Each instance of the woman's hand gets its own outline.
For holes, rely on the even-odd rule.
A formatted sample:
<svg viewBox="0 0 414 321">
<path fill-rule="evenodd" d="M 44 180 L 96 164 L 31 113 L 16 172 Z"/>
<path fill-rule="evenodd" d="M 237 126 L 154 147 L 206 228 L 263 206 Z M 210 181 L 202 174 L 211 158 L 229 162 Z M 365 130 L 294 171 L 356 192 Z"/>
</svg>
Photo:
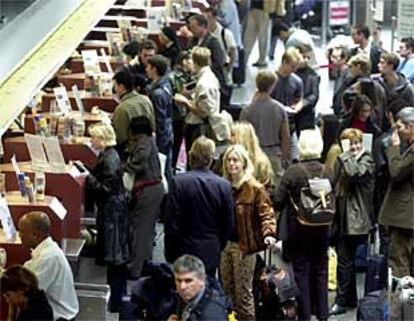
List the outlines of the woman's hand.
<svg viewBox="0 0 414 321">
<path fill-rule="evenodd" d="M 274 247 L 276 243 L 276 238 L 275 238 L 271 236 L 267 236 L 266 238 L 265 236 L 264 243 L 269 247 Z"/>
</svg>

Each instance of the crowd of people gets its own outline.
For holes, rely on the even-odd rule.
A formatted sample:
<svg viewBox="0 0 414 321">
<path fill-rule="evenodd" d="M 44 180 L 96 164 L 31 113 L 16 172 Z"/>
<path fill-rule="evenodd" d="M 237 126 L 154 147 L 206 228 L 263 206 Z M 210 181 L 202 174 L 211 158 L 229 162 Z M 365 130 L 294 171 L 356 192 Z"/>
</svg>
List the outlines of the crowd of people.
<svg viewBox="0 0 414 321">
<path fill-rule="evenodd" d="M 256 320 L 257 301 L 253 289 L 257 255 L 270 248 L 280 252 L 283 260 L 291 264 L 298 291 L 291 299 L 297 303 L 294 313 L 298 320 L 310 320 L 313 313 L 321 321 L 357 306 L 355 255 L 359 245 L 366 244 L 372 231 L 380 228 L 381 248 L 395 277 L 414 276 L 413 204 L 414 180 L 414 67 L 414 38 L 401 39 L 400 56 L 371 44 L 369 27 L 359 25 L 352 26 L 353 49 L 341 44 L 328 51 L 335 78 L 333 101 L 325 101 L 333 111 L 328 115 L 317 115 L 315 110 L 320 94 L 320 76 L 316 70 L 315 45 L 306 30 L 292 29 L 282 20 L 286 13 L 281 0 L 271 7 L 267 1 L 253 1 L 250 9 L 242 15 L 242 4 L 237 8 L 232 0 L 215 1 L 207 11 L 189 18 L 188 27 L 193 36 L 187 48 L 182 48 L 173 29 L 166 27 L 160 31 L 160 48 L 150 40 L 129 43 L 123 49 L 129 60 L 113 77 L 114 91 L 119 100 L 111 124 L 99 123 L 88 127 L 93 147 L 98 153 L 98 160 L 87 178 L 86 208 L 96 213 L 97 239 L 96 262 L 107 266 L 107 281 L 111 289 L 109 311 L 120 312 L 129 279 L 140 279 L 147 261 L 151 260 L 157 219 L 165 226 L 165 259 L 172 264 L 179 301 L 167 320 L 227 320 L 233 310 L 237 320 Z M 45 213 L 29 213 L 20 220 L 19 227 L 22 243 L 33 250 L 31 260 L 22 267 L 9 267 L 1 278 L 2 292 L 12 308 L 12 320 L 73 320 L 79 311 L 71 272 L 63 253 L 48 235 L 50 223 Z M 235 68 L 245 67 L 256 39 L 259 41 L 259 59 L 253 66 L 261 68 L 256 75 L 256 91 L 250 104 L 242 110 L 238 121 L 232 122 L 221 114 L 230 104 Z M 334 306 L 328 307 L 328 246 L 334 246 L 338 256 L 337 293 Z M 302 201 L 317 180 L 320 184 L 319 197 L 325 210 L 317 223 L 309 217 Z M 266 70 L 271 34 L 286 44 L 278 70 Z M 182 143 L 186 146 L 187 169 L 176 169 Z M 292 309 L 283 309 L 284 318 L 292 318 Z M 397 313 L 391 307 L 391 320 L 398 320 Z M 335 209 L 331 217 L 326 209 Z"/>
</svg>

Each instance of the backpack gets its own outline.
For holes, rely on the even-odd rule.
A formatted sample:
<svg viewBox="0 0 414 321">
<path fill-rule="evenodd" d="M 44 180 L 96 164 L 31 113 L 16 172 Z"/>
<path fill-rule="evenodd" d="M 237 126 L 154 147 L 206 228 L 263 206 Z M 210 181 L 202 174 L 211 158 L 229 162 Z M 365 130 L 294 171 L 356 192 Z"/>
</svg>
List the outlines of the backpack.
<svg viewBox="0 0 414 321">
<path fill-rule="evenodd" d="M 297 205 L 290 195 L 291 201 L 297 213 L 297 219 L 302 225 L 311 226 L 328 226 L 332 224 L 335 212 L 335 198 L 330 180 L 326 178 L 323 178 L 323 173 L 326 167 L 323 167 L 319 176 L 312 178 L 307 170 L 303 165 L 299 165 L 305 173 L 307 178 L 307 183 L 302 189 L 301 187 L 299 201 Z"/>
</svg>

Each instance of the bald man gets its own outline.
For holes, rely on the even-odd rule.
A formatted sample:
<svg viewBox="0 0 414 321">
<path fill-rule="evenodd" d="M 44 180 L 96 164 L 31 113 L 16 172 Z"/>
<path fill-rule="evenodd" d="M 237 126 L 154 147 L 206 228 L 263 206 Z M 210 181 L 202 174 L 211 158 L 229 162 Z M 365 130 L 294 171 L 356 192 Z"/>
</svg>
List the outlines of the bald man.
<svg viewBox="0 0 414 321">
<path fill-rule="evenodd" d="M 72 272 L 68 262 L 63 252 L 57 244 L 49 235 L 50 225 L 50 219 L 44 212 L 31 212 L 26 214 L 20 219 L 18 224 L 20 236 L 23 246 L 32 251 L 32 259 L 26 262 L 24 266 L 36 274 L 39 281 L 39 285 L 40 289 L 44 290 L 54 313 L 54 320 L 61 321 L 70 320 L 74 320 L 79 310 L 79 306 L 74 286 L 74 281 Z"/>
</svg>

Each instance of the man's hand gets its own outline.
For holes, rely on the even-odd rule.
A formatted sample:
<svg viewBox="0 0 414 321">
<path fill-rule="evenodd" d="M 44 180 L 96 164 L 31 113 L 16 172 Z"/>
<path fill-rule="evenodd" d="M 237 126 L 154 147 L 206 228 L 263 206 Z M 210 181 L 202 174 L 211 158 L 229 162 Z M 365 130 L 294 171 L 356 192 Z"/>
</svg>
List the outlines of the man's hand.
<svg viewBox="0 0 414 321">
<path fill-rule="evenodd" d="M 391 111 L 387 111 L 386 113 L 386 117 L 388 120 L 389 124 L 391 128 L 394 128 L 395 124 L 395 120 L 392 112 Z"/>
<path fill-rule="evenodd" d="M 401 143 L 400 136 L 399 138 L 398 130 L 395 128 L 394 128 L 392 133 L 391 140 L 391 145 L 394 146 L 399 146 Z"/>
<path fill-rule="evenodd" d="M 180 321 L 180 318 L 176 315 L 174 314 L 170 316 L 167 321 Z"/>
</svg>

